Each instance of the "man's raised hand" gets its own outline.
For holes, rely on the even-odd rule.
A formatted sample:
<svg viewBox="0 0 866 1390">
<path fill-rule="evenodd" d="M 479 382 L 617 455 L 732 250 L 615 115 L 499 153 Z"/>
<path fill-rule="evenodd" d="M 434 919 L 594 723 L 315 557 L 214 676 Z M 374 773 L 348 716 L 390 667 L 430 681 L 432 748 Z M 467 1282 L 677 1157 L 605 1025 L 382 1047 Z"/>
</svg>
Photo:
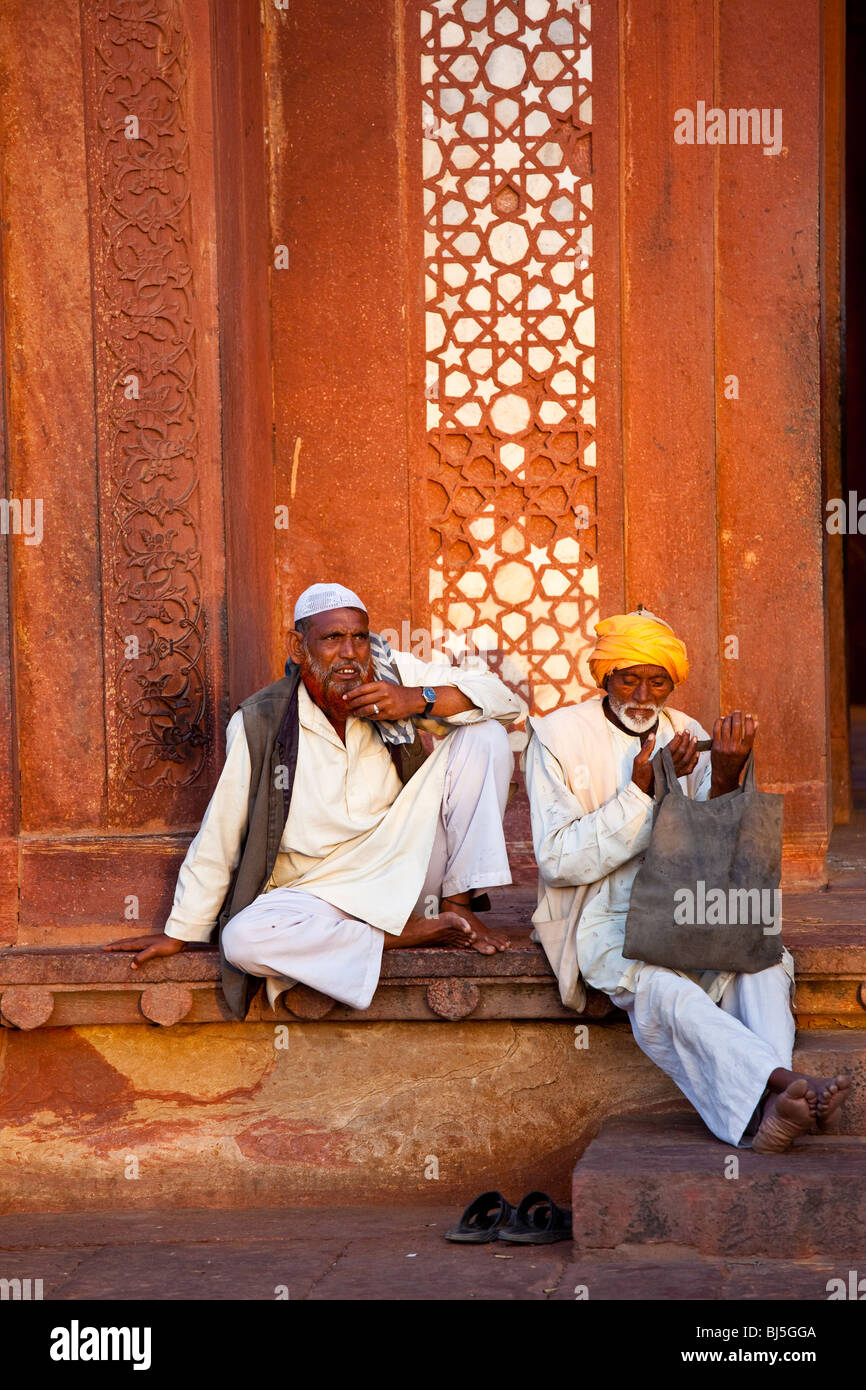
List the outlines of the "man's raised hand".
<svg viewBox="0 0 866 1390">
<path fill-rule="evenodd" d="M 187 944 L 185 941 L 167 936 L 163 933 L 126 939 L 105 945 L 102 949 L 108 951 L 136 951 L 137 953 L 131 963 L 133 970 L 153 958 L 173 955 L 183 950 Z"/>
<path fill-rule="evenodd" d="M 675 735 L 666 746 L 672 757 L 675 773 L 678 778 L 690 775 L 696 767 L 699 755 L 696 736 L 684 730 Z M 633 763 L 632 780 L 647 795 L 652 795 L 654 787 L 654 774 L 652 766 L 652 759 L 655 748 L 655 735 L 648 735 Z"/>
<path fill-rule="evenodd" d="M 401 686 L 383 680 L 363 684 L 345 694 L 343 698 L 347 713 L 357 717 L 373 720 L 399 720 L 420 714 L 426 702 L 420 696 L 420 688 Z"/>
<path fill-rule="evenodd" d="M 716 795 L 736 789 L 742 770 L 753 747 L 758 721 L 750 714 L 735 711 L 730 715 L 716 719 L 713 728 L 713 738 L 711 755 L 712 777 L 712 786 Z"/>
<path fill-rule="evenodd" d="M 654 782 L 654 774 L 650 762 L 655 745 L 655 734 L 650 734 L 646 738 L 634 760 L 631 779 L 647 796 L 651 795 Z"/>
<path fill-rule="evenodd" d="M 673 759 L 675 773 L 678 778 L 690 775 L 696 767 L 699 755 L 697 735 L 690 734 L 687 730 L 682 730 L 666 745 Z"/>
</svg>

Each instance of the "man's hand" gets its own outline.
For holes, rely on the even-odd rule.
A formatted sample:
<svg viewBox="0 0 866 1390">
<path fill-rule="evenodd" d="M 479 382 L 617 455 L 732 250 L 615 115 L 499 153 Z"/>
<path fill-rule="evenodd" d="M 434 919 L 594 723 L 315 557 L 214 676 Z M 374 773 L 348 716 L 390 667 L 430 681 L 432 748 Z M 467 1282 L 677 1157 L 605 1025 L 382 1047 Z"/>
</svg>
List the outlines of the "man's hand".
<svg viewBox="0 0 866 1390">
<path fill-rule="evenodd" d="M 710 797 L 717 796 L 735 790 L 738 785 L 741 773 L 753 746 L 758 724 L 751 714 L 744 715 L 738 710 L 714 723 L 711 757 L 712 777 Z"/>
<path fill-rule="evenodd" d="M 696 736 L 683 729 L 666 746 L 672 756 L 675 774 L 678 778 L 690 775 L 696 767 L 699 755 Z M 654 788 L 654 774 L 651 761 L 655 745 L 655 735 L 649 735 L 633 763 L 632 779 L 646 795 L 652 795 Z M 657 755 L 661 757 L 661 749 Z"/>
<path fill-rule="evenodd" d="M 647 796 L 652 795 L 652 790 L 654 783 L 654 774 L 650 762 L 655 744 L 655 734 L 650 734 L 645 740 L 634 760 L 631 779 Z"/>
<path fill-rule="evenodd" d="M 136 951 L 137 953 L 131 964 L 133 969 L 153 958 L 173 955 L 183 950 L 187 944 L 185 941 L 170 937 L 163 933 L 158 935 L 149 935 L 126 939 L 105 945 L 102 950 L 111 951 Z"/>
<path fill-rule="evenodd" d="M 679 733 L 666 745 L 673 759 L 675 773 L 678 778 L 690 775 L 695 769 L 699 756 L 697 745 L 697 736 L 684 730 Z"/>
<path fill-rule="evenodd" d="M 342 697 L 348 714 L 372 720 L 399 720 L 419 715 L 426 705 L 419 687 L 408 687 L 384 681 L 376 681 L 359 686 Z"/>
</svg>

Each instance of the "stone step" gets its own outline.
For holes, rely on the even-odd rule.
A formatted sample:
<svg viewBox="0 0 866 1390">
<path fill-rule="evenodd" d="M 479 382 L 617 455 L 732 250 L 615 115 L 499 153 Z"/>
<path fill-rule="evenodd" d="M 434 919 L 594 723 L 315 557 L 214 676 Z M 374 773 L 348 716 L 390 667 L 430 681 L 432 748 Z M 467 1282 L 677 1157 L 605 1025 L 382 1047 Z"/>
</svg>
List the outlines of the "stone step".
<svg viewBox="0 0 866 1390">
<path fill-rule="evenodd" d="M 721 1144 L 694 1113 L 678 1111 L 660 1114 L 622 1116 L 607 1120 L 574 1168 L 572 1202 L 575 1247 L 582 1252 L 673 1246 L 707 1255 L 735 1257 L 770 1254 L 784 1260 L 827 1256 L 859 1263 L 866 1275 L 866 1138 L 855 1136 L 804 1136 L 789 1152 L 774 1157 Z"/>
<path fill-rule="evenodd" d="M 839 1030 L 814 1029 L 798 1032 L 794 1052 L 794 1068 L 809 1074 L 819 1076 L 830 1076 L 842 1073 L 850 1076 L 852 1083 L 851 1093 L 844 1109 L 839 1130 L 841 1134 L 866 1136 L 866 1033 L 861 1029 Z"/>
<path fill-rule="evenodd" d="M 561 1275 L 551 1301 L 573 1300 L 646 1302 L 749 1301 L 807 1302 L 866 1299 L 866 1268 L 862 1262 L 858 1268 L 843 1256 L 828 1255 L 795 1261 L 752 1256 L 738 1257 L 705 1256 L 676 1246 L 660 1246 L 587 1253 L 577 1251 Z M 724 1348 L 725 1342 L 707 1337 L 698 1346 Z M 741 1326 L 761 1320 L 750 1314 L 744 1314 Z M 764 1320 L 761 1325 L 784 1320 L 776 1317 Z M 789 1326 L 803 1321 L 799 1318 L 788 1321 Z"/>
</svg>

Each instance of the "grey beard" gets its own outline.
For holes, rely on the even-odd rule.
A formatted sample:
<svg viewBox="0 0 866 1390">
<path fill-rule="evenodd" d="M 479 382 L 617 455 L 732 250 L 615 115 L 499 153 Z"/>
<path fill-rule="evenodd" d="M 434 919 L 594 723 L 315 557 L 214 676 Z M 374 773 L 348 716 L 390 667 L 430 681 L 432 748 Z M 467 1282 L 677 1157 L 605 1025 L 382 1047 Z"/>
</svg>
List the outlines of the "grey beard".
<svg viewBox="0 0 866 1390">
<path fill-rule="evenodd" d="M 607 697 L 612 711 L 624 726 L 632 732 L 638 734 L 646 732 L 657 718 L 665 703 L 645 707 L 648 711 L 647 719 L 638 720 L 626 715 L 625 711 L 629 708 L 629 702 L 618 702 L 608 693 Z"/>
<path fill-rule="evenodd" d="M 336 669 L 327 667 L 319 660 L 312 655 L 304 640 L 304 649 L 307 659 L 309 672 L 320 682 L 323 697 L 328 697 L 337 678 Z M 364 683 L 367 677 L 360 664 L 354 660 L 341 663 L 347 666 L 351 664 L 357 669 L 358 678 L 354 685 L 349 685 L 340 693 L 346 693 Z M 374 678 L 370 674 L 370 679 Z"/>
</svg>

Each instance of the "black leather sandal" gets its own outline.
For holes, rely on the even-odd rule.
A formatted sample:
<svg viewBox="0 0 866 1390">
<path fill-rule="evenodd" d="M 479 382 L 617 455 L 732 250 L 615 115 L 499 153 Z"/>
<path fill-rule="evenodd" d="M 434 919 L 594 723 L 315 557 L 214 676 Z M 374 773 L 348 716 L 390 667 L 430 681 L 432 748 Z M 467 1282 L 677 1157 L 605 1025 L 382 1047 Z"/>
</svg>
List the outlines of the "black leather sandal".
<svg viewBox="0 0 866 1390">
<path fill-rule="evenodd" d="M 466 1208 L 460 1219 L 458 1226 L 445 1233 L 445 1238 L 452 1241 L 467 1243 L 490 1243 L 498 1238 L 500 1229 L 514 1216 L 515 1208 L 497 1191 L 491 1191 L 480 1195 Z"/>
<path fill-rule="evenodd" d="M 570 1211 L 559 1207 L 546 1193 L 535 1191 L 524 1197 L 508 1224 L 499 1231 L 499 1239 L 508 1243 L 535 1244 L 545 1244 L 572 1239 L 572 1220 Z"/>
</svg>

